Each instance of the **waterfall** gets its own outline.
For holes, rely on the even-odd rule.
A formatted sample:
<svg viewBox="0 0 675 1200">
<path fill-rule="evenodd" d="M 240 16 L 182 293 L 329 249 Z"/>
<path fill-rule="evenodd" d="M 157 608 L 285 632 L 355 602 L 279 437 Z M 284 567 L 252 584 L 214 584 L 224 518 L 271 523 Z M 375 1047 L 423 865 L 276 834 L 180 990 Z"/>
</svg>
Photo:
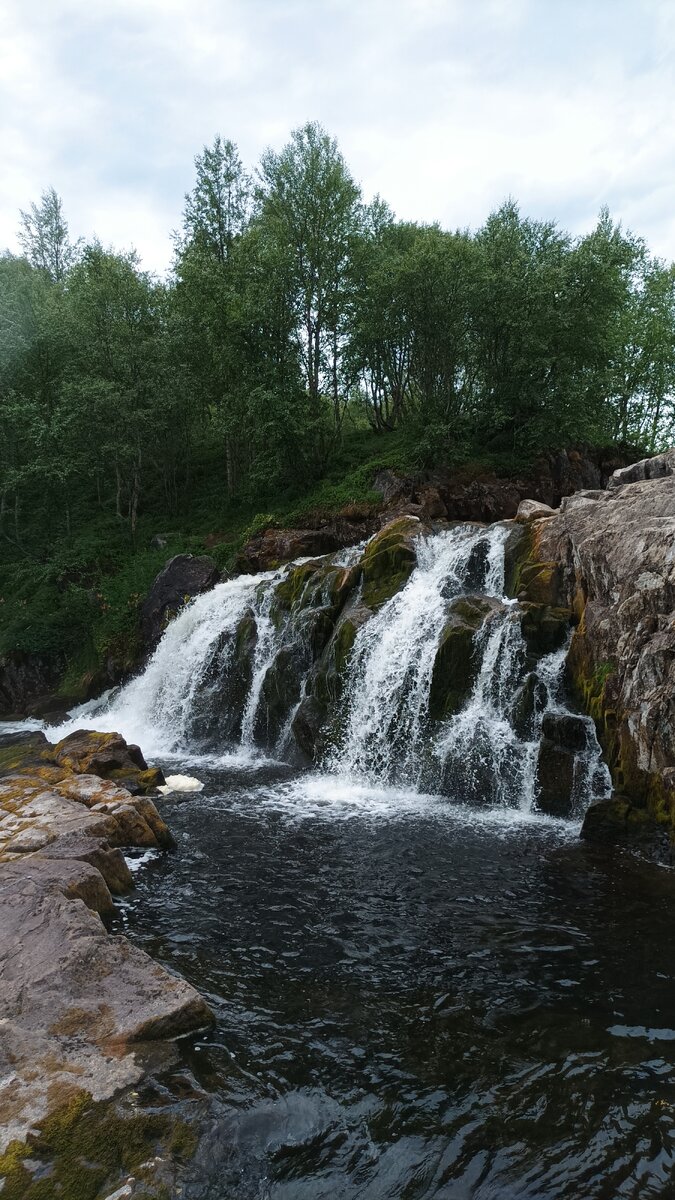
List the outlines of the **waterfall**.
<svg viewBox="0 0 675 1200">
<path fill-rule="evenodd" d="M 352 652 L 346 689 L 346 711 L 340 748 L 330 756 L 331 768 L 373 782 L 404 782 L 419 786 L 424 769 L 423 746 L 426 733 L 426 710 L 439 637 L 446 621 L 449 600 L 465 591 L 468 579 L 477 591 L 500 596 L 504 588 L 504 544 L 508 530 L 499 524 L 488 530 L 474 526 L 463 526 L 420 541 L 418 548 L 418 566 L 405 587 L 359 630 Z"/>
<path fill-rule="evenodd" d="M 504 596 L 505 548 L 511 525 L 500 522 L 490 527 L 467 523 L 415 538 L 416 564 L 404 585 L 374 613 L 364 609 L 358 583 L 364 545 L 318 560 L 305 560 L 274 571 L 231 579 L 190 602 L 169 625 L 144 671 L 99 707 L 73 714 L 69 729 L 84 724 L 101 729 L 117 729 L 152 756 L 190 757 L 197 753 L 298 756 L 297 722 L 308 704 L 318 705 L 320 670 L 339 634 L 342 608 L 357 628 L 325 715 L 330 734 L 319 748 L 319 769 L 357 787 L 376 785 L 441 793 L 453 800 L 530 811 L 536 808 L 539 788 L 537 773 L 543 724 L 548 716 L 568 715 L 564 686 L 565 646 L 537 656 L 526 642 L 522 626 L 525 608 Z M 580 808 L 607 790 L 608 780 L 591 720 L 586 720 L 585 747 L 575 754 L 572 802 Z M 349 575 L 348 601 L 335 599 L 334 582 Z M 452 660 L 453 636 L 465 657 Z M 447 675 L 460 673 L 449 692 Z M 292 572 L 302 567 L 297 588 Z"/>
</svg>

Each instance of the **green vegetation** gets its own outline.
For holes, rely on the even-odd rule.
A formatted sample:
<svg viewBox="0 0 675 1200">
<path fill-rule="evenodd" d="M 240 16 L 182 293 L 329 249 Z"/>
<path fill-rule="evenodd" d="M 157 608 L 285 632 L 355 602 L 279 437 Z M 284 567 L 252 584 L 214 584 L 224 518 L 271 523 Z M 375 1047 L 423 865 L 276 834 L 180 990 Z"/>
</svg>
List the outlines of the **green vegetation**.
<svg viewBox="0 0 675 1200">
<path fill-rule="evenodd" d="M 186 200 L 170 278 L 160 281 L 142 270 L 136 254 L 71 241 L 59 198 L 52 189 L 22 217 L 22 256 L 0 256 L 0 653 L 23 649 L 61 657 L 70 664 L 65 689 L 111 654 L 121 665 L 134 659 L 138 601 L 170 553 L 207 550 L 226 566 L 247 535 L 272 523 L 293 524 L 309 512 L 373 502 L 372 479 L 377 467 L 459 466 L 472 461 L 519 469 L 541 450 L 571 443 L 625 442 L 655 451 L 672 437 L 675 364 L 675 270 L 650 256 L 645 244 L 602 213 L 593 232 L 575 239 L 552 223 L 529 220 L 509 200 L 474 234 L 397 221 L 380 198 L 366 205 L 335 142 L 316 124 L 295 131 L 281 152 L 266 152 L 254 177 L 245 170 L 233 143 L 218 138 L 195 159 L 195 185 Z M 157 533 L 167 545 L 150 548 Z"/>
</svg>

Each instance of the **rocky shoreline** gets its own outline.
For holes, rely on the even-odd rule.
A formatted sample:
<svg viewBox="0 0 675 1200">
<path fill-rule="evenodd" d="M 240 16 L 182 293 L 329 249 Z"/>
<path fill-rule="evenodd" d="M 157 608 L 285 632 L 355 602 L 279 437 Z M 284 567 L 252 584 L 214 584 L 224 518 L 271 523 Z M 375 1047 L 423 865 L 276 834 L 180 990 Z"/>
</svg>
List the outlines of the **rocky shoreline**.
<svg viewBox="0 0 675 1200">
<path fill-rule="evenodd" d="M 133 888 L 133 878 L 121 848 L 170 849 L 174 842 L 150 795 L 164 781 L 160 771 L 148 768 L 138 747 L 130 746 L 118 735 L 79 731 L 52 746 L 42 733 L 10 734 L 0 739 L 0 1154 L 0 1174 L 12 1195 L 23 1173 L 26 1190 L 32 1177 L 24 1163 L 41 1130 L 71 1107 L 107 1101 L 142 1080 L 149 1064 L 168 1063 L 171 1058 L 170 1040 L 209 1025 L 213 1017 L 205 1001 L 186 981 L 170 973 L 122 936 L 108 934 L 104 921 L 114 911 L 114 899 Z"/>
</svg>

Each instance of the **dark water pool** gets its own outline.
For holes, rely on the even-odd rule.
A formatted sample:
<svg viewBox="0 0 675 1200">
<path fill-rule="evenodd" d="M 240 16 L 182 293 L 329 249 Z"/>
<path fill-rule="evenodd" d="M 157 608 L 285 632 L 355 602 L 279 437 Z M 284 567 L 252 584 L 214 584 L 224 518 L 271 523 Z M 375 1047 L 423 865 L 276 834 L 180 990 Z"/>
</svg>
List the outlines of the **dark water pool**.
<svg viewBox="0 0 675 1200">
<path fill-rule="evenodd" d="M 267 770 L 191 769 L 208 781 L 204 793 L 166 800 L 162 808 L 179 841 L 178 853 L 146 863 L 139 871 L 136 897 L 124 907 L 123 922 L 132 939 L 205 992 L 218 1018 L 214 1031 L 183 1049 L 190 1069 L 213 1099 L 185 1186 L 187 1200 L 384 1200 L 573 1198 L 577 1200 L 675 1197 L 675 875 L 626 854 L 585 848 L 572 828 L 511 816 L 469 814 L 446 801 L 353 791 L 348 785 Z"/>
</svg>

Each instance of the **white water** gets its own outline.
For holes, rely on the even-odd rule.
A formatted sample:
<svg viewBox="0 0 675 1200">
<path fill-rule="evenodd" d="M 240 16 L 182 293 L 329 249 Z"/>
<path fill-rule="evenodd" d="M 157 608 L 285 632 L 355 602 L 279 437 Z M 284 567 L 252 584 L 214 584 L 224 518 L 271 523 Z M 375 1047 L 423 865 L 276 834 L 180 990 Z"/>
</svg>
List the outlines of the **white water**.
<svg viewBox="0 0 675 1200">
<path fill-rule="evenodd" d="M 510 527 L 501 523 L 488 528 L 466 524 L 417 540 L 418 565 L 403 588 L 359 629 L 347 666 L 337 742 L 323 763 L 325 786 L 352 789 L 355 794 L 386 788 L 444 795 L 526 815 L 536 809 L 536 768 L 544 713 L 566 711 L 563 682 L 565 648 L 541 657 L 533 670 L 520 629 L 520 605 L 504 597 L 504 548 Z M 223 760 L 249 766 L 264 758 L 265 749 L 281 758 L 294 750 L 293 721 L 309 685 L 310 667 L 301 680 L 301 698 L 283 715 L 272 745 L 265 745 L 266 722 L 265 679 L 282 647 L 302 643 L 304 623 L 272 609 L 276 586 L 287 569 L 229 580 L 190 603 L 169 626 L 144 672 L 105 702 L 81 707 L 59 733 L 83 726 L 120 731 L 128 740 L 139 742 L 148 756 L 207 762 Z M 429 695 L 437 651 L 453 600 L 464 594 L 488 597 L 493 603 L 474 639 L 475 681 L 463 709 L 444 722 L 429 720 Z M 607 789 L 608 772 L 602 766 L 593 724 L 589 719 L 586 751 L 577 754 L 573 798 L 580 808 Z M 230 692 L 237 687 L 236 632 L 244 617 L 251 619 L 254 641 L 245 693 Z M 339 563 L 358 561 L 360 547 L 339 557 Z M 523 699 L 529 686 L 532 695 L 523 717 Z"/>
</svg>

